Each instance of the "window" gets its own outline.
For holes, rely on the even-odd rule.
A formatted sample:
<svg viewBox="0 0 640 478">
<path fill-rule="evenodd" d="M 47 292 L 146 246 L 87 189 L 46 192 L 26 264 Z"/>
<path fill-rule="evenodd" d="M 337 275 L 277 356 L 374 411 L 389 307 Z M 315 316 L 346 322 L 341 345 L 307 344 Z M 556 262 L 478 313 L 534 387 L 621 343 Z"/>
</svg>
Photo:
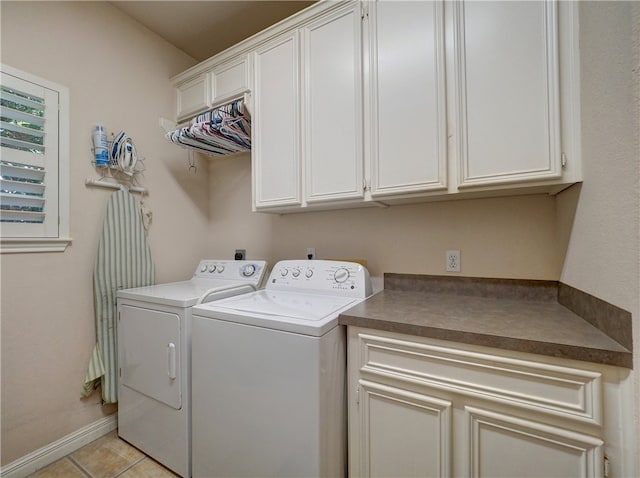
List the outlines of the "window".
<svg viewBox="0 0 640 478">
<path fill-rule="evenodd" d="M 1 64 L 0 96 L 1 110 L 0 145 L 0 231 L 2 252 L 27 252 L 64 251 L 70 241 L 68 237 L 69 211 L 68 191 L 69 187 L 69 142 L 68 89 L 8 66 Z"/>
</svg>

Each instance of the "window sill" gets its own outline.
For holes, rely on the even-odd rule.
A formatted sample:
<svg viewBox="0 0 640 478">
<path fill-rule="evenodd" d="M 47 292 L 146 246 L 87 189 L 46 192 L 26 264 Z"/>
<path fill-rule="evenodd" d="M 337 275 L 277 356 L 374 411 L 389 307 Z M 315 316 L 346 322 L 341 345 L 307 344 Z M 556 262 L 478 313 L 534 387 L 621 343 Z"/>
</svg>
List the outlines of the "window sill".
<svg viewBox="0 0 640 478">
<path fill-rule="evenodd" d="M 25 253 L 58 252 L 64 252 L 67 246 L 72 242 L 72 238 L 2 238 L 0 241 L 0 253 Z"/>
</svg>

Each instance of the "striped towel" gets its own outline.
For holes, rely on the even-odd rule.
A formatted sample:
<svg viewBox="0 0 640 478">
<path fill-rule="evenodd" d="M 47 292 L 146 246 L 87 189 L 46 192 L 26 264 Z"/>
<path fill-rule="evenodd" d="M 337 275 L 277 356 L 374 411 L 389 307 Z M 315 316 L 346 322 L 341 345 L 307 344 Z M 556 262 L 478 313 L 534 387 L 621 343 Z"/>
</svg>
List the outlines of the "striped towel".
<svg viewBox="0 0 640 478">
<path fill-rule="evenodd" d="M 94 270 L 94 294 L 97 343 L 92 353 L 82 392 L 82 396 L 89 396 L 97 387 L 99 378 L 102 386 L 102 398 L 105 403 L 117 403 L 117 379 L 118 375 L 117 352 L 117 315 L 116 298 L 117 290 L 150 285 L 154 284 L 155 271 L 140 212 L 134 198 L 129 192 L 122 190 L 112 194 L 107 207 Z"/>
</svg>

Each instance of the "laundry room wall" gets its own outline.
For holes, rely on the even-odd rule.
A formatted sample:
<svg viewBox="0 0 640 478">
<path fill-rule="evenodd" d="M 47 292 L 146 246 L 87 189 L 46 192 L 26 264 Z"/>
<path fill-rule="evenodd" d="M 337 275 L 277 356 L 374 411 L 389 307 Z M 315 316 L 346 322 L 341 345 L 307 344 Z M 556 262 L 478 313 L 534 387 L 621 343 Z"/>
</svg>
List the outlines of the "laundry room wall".
<svg viewBox="0 0 640 478">
<path fill-rule="evenodd" d="M 197 63 L 132 20 L 107 2 L 24 2 L 2 1 L 1 8 L 1 54 L 3 63 L 68 87 L 70 94 L 71 135 L 70 140 L 70 234 L 74 242 L 62 253 L 2 254 L 1 259 L 1 434 L 2 466 L 116 411 L 114 406 L 102 406 L 98 392 L 87 399 L 81 399 L 80 394 L 90 354 L 95 342 L 92 273 L 104 211 L 112 190 L 85 187 L 85 179 L 99 177 L 91 163 L 91 131 L 98 122 L 115 134 L 123 128 L 132 138 L 147 167 L 140 181 L 150 192 L 145 201 L 153 213 L 149 239 L 159 282 L 189 278 L 198 260 L 205 256 L 209 205 L 207 164 L 198 158 L 198 174 L 188 173 L 187 152 L 167 142 L 159 125 L 159 117 L 175 118 L 174 92 L 169 78 Z"/>
<path fill-rule="evenodd" d="M 211 206 L 210 256 L 232 255 L 235 248 L 246 248 L 248 258 L 266 259 L 272 264 L 280 259 L 304 258 L 308 247 L 315 247 L 318 259 L 364 259 L 372 276 L 381 276 L 385 272 L 445 275 L 445 250 L 456 249 L 461 251 L 461 273 L 456 275 L 483 277 L 497 277 L 558 280 L 561 266 L 559 251 L 563 250 L 557 239 L 554 197 L 542 195 L 435 202 L 382 208 L 376 207 L 280 215 L 251 212 L 251 172 L 249 154 L 210 160 Z"/>
<path fill-rule="evenodd" d="M 620 444 L 628 461 L 635 461 L 636 470 L 640 470 L 640 341 L 640 73 L 640 2 L 580 2 L 582 138 L 584 183 L 557 196 L 560 228 L 570 225 L 567 251 L 561 276 L 563 282 L 632 312 L 634 353 L 634 372 L 625 382 L 625 404 L 630 410 L 635 404 L 635 436 L 629 436 Z M 620 470 L 620 464 L 615 464 L 611 476 L 625 476 Z M 631 420 L 630 414 L 621 410 L 623 422 Z M 631 391 L 635 385 L 635 398 Z"/>
</svg>

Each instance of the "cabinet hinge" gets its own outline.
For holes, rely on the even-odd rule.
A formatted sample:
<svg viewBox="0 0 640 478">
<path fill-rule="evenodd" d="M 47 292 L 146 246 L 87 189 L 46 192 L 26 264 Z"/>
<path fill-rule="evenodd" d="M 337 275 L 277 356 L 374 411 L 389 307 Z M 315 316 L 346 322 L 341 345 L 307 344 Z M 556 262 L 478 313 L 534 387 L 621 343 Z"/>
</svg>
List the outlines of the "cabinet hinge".
<svg viewBox="0 0 640 478">
<path fill-rule="evenodd" d="M 603 463 L 603 474 L 605 478 L 607 478 L 609 475 L 609 460 L 607 456 L 604 456 Z"/>
<path fill-rule="evenodd" d="M 366 4 L 361 4 L 361 19 L 363 20 L 368 17 L 368 6 L 364 5 Z"/>
<path fill-rule="evenodd" d="M 355 400 L 357 405 L 361 404 L 360 403 L 360 398 L 359 394 L 360 388 L 358 387 L 360 386 L 356 387 L 355 396 Z"/>
<path fill-rule="evenodd" d="M 120 367 L 119 369 L 119 375 L 121 378 L 122 375 L 122 371 Z"/>
<path fill-rule="evenodd" d="M 567 162 L 567 158 L 565 152 L 561 153 L 561 165 L 563 168 L 566 167 Z"/>
</svg>

